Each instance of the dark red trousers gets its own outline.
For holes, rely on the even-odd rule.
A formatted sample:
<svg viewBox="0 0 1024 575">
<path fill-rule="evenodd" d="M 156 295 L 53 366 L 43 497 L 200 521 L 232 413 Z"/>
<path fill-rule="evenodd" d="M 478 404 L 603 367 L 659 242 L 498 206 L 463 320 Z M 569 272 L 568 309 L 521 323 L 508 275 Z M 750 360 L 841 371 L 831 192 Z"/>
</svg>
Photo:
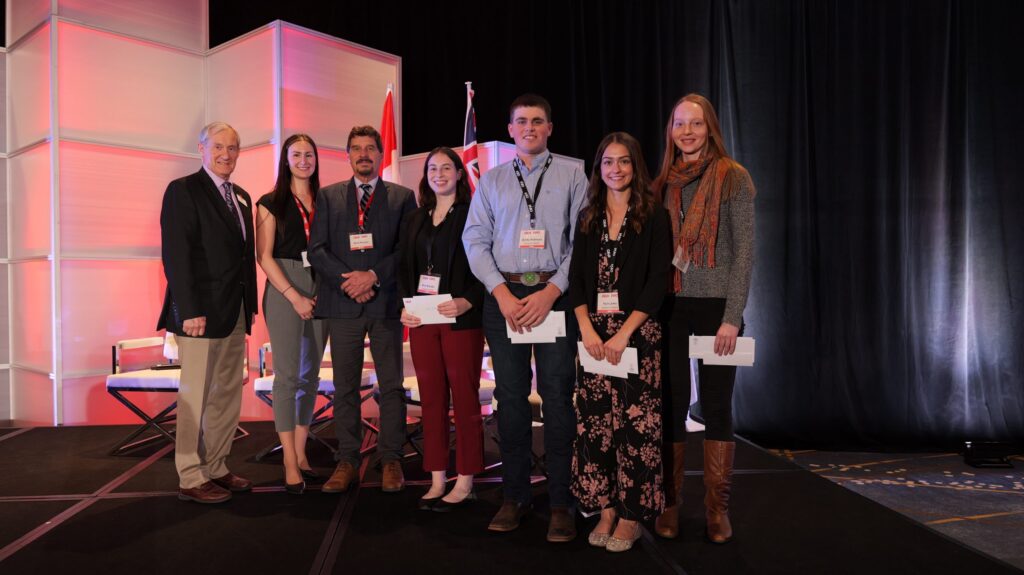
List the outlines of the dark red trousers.
<svg viewBox="0 0 1024 575">
<path fill-rule="evenodd" d="M 483 435 L 479 391 L 484 341 L 482 329 L 452 330 L 450 324 L 422 325 L 409 330 L 410 347 L 419 387 L 422 411 L 423 441 L 423 469 L 428 472 L 447 470 L 449 454 L 449 405 L 453 408 L 456 434 L 456 471 L 463 475 L 474 475 L 483 471 Z"/>
</svg>

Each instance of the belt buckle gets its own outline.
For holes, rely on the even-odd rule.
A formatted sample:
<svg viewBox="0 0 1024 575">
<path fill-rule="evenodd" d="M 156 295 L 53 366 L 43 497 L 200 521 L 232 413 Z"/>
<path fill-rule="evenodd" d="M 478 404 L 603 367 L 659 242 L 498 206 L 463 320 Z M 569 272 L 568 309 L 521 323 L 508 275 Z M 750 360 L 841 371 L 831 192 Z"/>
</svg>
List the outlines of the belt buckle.
<svg viewBox="0 0 1024 575">
<path fill-rule="evenodd" d="M 520 283 L 528 287 L 532 287 L 538 285 L 540 280 L 539 273 L 530 271 L 521 274 L 520 279 Z"/>
</svg>

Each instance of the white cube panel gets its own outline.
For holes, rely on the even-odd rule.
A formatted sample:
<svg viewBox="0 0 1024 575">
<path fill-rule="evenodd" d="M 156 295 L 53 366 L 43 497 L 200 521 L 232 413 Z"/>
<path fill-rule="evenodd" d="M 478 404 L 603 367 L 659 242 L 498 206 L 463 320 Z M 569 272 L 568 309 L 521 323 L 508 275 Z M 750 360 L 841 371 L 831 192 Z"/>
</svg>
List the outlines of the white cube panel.
<svg viewBox="0 0 1024 575">
<path fill-rule="evenodd" d="M 10 369 L 0 369 L 0 421 L 8 420 L 12 419 L 11 414 Z"/>
<path fill-rule="evenodd" d="M 7 53 L 7 62 L 9 77 L 13 80 L 8 87 L 7 95 L 10 113 L 7 136 L 7 151 L 12 152 L 50 136 L 50 26 L 46 25 L 28 37 L 12 51 Z"/>
<path fill-rule="evenodd" d="M 10 241 L 9 252 L 11 258 L 49 255 L 51 245 L 51 195 L 50 144 L 41 144 L 8 159 L 8 167 L 10 174 L 9 210 L 10 214 Z"/>
<path fill-rule="evenodd" d="M 6 3 L 7 9 L 6 18 L 7 24 L 6 45 L 10 46 L 33 28 L 45 20 L 50 16 L 51 0 L 10 0 Z"/>
<path fill-rule="evenodd" d="M 62 371 L 66 376 L 107 369 L 110 364 L 110 346 L 116 341 L 157 335 L 156 326 L 166 287 L 161 261 L 157 260 L 138 260 L 134 261 L 61 261 L 61 279 Z"/>
<path fill-rule="evenodd" d="M 36 426 L 48 426 L 54 424 L 54 403 L 53 382 L 49 376 L 14 367 L 10 371 L 11 418 L 17 421 L 19 425 Z"/>
<path fill-rule="evenodd" d="M 207 82 L 209 97 L 206 117 L 211 121 L 217 120 L 229 122 L 239 133 L 244 145 L 270 141 L 273 136 L 275 115 L 274 111 L 273 44 L 274 36 L 272 28 L 263 32 L 223 47 L 210 54 L 207 59 Z"/>
<path fill-rule="evenodd" d="M 60 17 L 73 19 L 99 27 L 192 50 L 201 51 L 207 48 L 207 26 L 206 0 L 132 0 L 128 2 L 124 0 L 58 0 Z"/>
<path fill-rule="evenodd" d="M 62 141 L 60 145 L 61 213 L 61 240 L 63 257 L 160 257 L 160 238 L 159 219 L 163 194 L 169 181 L 195 172 L 202 163 L 195 158 L 137 151 L 111 147 Z"/>
<path fill-rule="evenodd" d="M 273 187 L 276 175 L 276 163 L 277 159 L 274 144 L 269 144 L 243 150 L 240 154 L 235 169 L 230 179 L 239 185 L 249 193 L 254 204 L 261 196 L 270 191 Z M 255 207 L 251 206 L 254 214 L 255 214 Z"/>
<path fill-rule="evenodd" d="M 0 92 L 3 96 L 2 105 L 0 105 L 0 152 L 6 152 L 6 131 L 7 127 L 6 114 L 6 107 L 7 89 L 6 78 L 7 56 L 6 51 L 0 54 Z"/>
<path fill-rule="evenodd" d="M 0 364 L 8 364 L 10 361 L 10 345 L 9 328 L 10 318 L 9 316 L 10 310 L 7 304 L 8 300 L 9 286 L 8 279 L 9 269 L 9 265 L 5 263 L 0 263 Z M 0 407 L 4 401 L 0 398 Z M 0 420 L 6 419 L 0 416 Z"/>
<path fill-rule="evenodd" d="M 8 212 L 7 187 L 8 159 L 4 158 L 0 158 L 0 258 L 8 258 L 8 252 L 7 216 Z M 3 300 L 0 300 L 0 305 L 3 305 Z"/>
<path fill-rule="evenodd" d="M 77 139 L 189 153 L 197 152 L 197 136 L 204 123 L 203 57 L 67 23 L 61 22 L 58 29 L 59 113 L 62 138 Z"/>
<path fill-rule="evenodd" d="M 398 62 L 397 57 L 385 56 L 345 43 L 324 38 L 286 25 L 282 26 L 283 112 L 283 124 L 290 133 L 296 131 L 309 133 L 321 145 L 345 148 L 349 131 L 353 125 L 369 124 L 379 129 L 388 81 L 397 84 Z"/>
<path fill-rule="evenodd" d="M 16 303 L 11 310 L 12 335 L 11 350 L 11 363 L 49 372 L 53 369 L 52 338 L 51 277 L 51 263 L 45 260 L 9 264 L 11 300 Z"/>
<path fill-rule="evenodd" d="M 352 171 L 347 154 L 341 151 L 326 149 L 321 147 L 317 149 L 320 162 L 320 180 L 321 186 L 329 185 L 352 177 Z"/>
</svg>

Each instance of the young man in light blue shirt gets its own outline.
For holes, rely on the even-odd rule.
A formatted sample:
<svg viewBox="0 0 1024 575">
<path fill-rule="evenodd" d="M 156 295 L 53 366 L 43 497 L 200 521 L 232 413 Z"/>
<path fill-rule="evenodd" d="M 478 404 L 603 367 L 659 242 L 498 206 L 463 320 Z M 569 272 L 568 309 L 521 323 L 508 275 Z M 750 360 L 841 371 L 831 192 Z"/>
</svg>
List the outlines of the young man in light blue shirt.
<svg viewBox="0 0 1024 575">
<path fill-rule="evenodd" d="M 579 212 L 586 198 L 587 179 L 578 165 L 555 159 L 546 147 L 553 128 L 550 105 L 543 97 L 527 93 L 511 103 L 508 130 L 516 145 L 516 158 L 485 173 L 472 200 L 463 240 L 471 269 L 487 289 L 483 312 L 483 324 L 495 371 L 499 429 L 503 464 L 504 503 L 489 526 L 489 531 L 513 531 L 530 508 L 531 491 L 530 482 L 532 431 L 532 413 L 529 401 L 532 380 L 531 357 L 536 359 L 537 390 L 543 400 L 545 448 L 551 515 L 547 539 L 552 542 L 570 542 L 576 535 L 570 490 L 570 470 L 576 419 L 572 403 L 576 372 L 577 325 L 566 295 L 573 235 Z M 512 344 L 505 327 L 521 333 L 541 324 L 551 311 L 565 311 L 565 335 L 550 344 Z"/>
</svg>

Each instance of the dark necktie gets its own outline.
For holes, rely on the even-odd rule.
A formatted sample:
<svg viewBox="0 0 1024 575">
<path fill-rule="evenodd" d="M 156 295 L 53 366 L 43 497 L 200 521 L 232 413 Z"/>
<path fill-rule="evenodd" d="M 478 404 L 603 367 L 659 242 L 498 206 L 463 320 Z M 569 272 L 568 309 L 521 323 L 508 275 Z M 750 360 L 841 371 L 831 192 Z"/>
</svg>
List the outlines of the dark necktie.
<svg viewBox="0 0 1024 575">
<path fill-rule="evenodd" d="M 241 231 L 241 223 L 239 218 L 238 211 L 232 197 L 232 186 L 230 182 L 225 182 L 222 186 L 224 193 L 224 199 L 227 205 L 228 209 L 237 228 Z"/>
<path fill-rule="evenodd" d="M 372 196 L 373 192 L 373 188 L 368 184 L 363 184 L 359 185 L 363 193 L 359 204 L 361 212 L 366 213 L 367 207 Z"/>
</svg>

